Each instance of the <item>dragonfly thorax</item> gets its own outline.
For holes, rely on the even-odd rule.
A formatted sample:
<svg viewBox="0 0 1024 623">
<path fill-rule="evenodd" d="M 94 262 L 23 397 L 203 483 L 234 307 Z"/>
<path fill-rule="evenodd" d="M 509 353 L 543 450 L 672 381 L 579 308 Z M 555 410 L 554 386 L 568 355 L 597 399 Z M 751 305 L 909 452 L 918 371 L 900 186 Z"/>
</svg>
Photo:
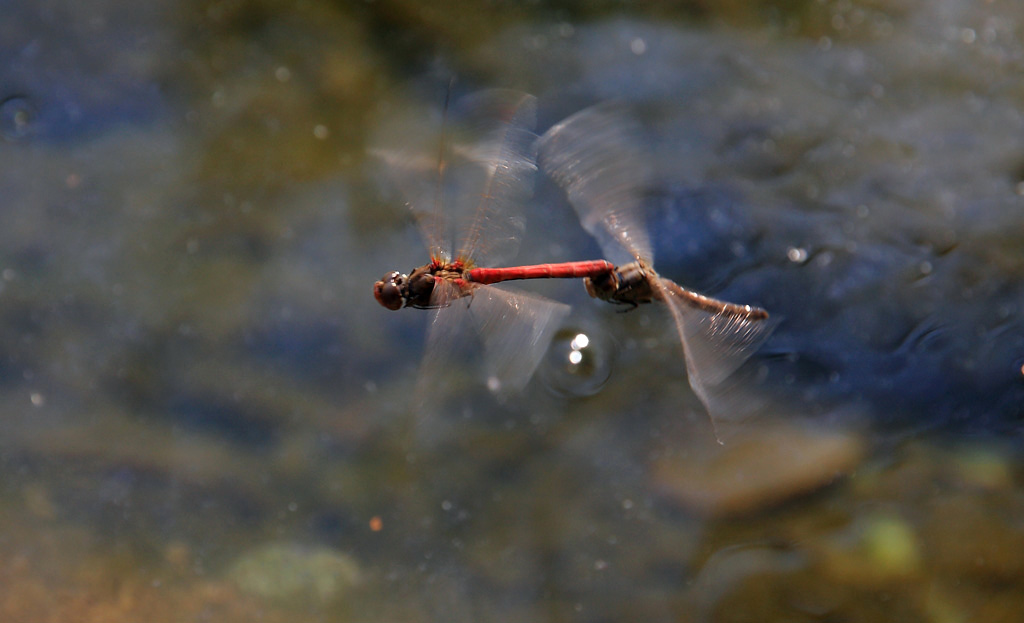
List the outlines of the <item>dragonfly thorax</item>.
<svg viewBox="0 0 1024 623">
<path fill-rule="evenodd" d="M 616 270 L 594 277 L 589 277 L 584 280 L 584 284 L 589 295 L 602 300 L 636 306 L 637 304 L 649 303 L 655 298 L 651 286 L 651 279 L 656 277 L 656 273 L 640 262 L 633 262 L 620 267 Z"/>
<path fill-rule="evenodd" d="M 428 265 L 415 269 L 408 277 L 404 285 L 404 292 L 405 306 L 424 309 L 431 308 L 431 297 L 436 283 L 434 265 Z"/>
</svg>

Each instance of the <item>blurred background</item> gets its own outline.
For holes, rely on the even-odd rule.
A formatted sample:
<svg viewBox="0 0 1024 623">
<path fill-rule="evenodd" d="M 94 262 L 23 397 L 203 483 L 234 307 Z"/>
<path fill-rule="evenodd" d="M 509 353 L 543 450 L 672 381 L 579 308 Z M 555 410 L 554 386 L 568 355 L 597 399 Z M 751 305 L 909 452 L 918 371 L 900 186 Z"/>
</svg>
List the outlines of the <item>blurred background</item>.
<svg viewBox="0 0 1024 623">
<path fill-rule="evenodd" d="M 1024 5 L 1011 2 L 880 0 L 621 2 L 615 0 L 512 2 L 253 0 L 153 2 L 0 0 L 0 611 L 8 621 L 935 621 L 1019 621 L 1024 615 L 1024 474 L 1019 437 L 1024 404 Z M 455 361 L 449 412 L 424 420 L 413 396 L 429 313 L 385 310 L 371 298 L 372 283 L 389 270 L 409 271 L 428 259 L 402 198 L 367 148 L 410 114 L 437 122 L 452 77 L 452 99 L 488 87 L 515 88 L 538 96 L 538 132 L 589 104 L 614 97 L 635 110 L 658 174 L 645 204 L 661 274 L 714 296 L 765 307 L 780 321 L 772 337 L 738 373 L 736 391 L 749 417 L 720 418 L 726 444 L 716 444 L 707 415 L 687 385 L 681 350 L 667 315 L 656 306 L 625 313 L 588 298 L 579 283 L 529 284 L 523 288 L 574 305 L 551 351 L 522 395 L 495 398 L 465 362 Z M 531 263 L 600 257 L 558 188 L 539 175 L 518 260 Z M 570 339 L 580 332 L 591 337 L 583 367 L 566 364 Z"/>
</svg>

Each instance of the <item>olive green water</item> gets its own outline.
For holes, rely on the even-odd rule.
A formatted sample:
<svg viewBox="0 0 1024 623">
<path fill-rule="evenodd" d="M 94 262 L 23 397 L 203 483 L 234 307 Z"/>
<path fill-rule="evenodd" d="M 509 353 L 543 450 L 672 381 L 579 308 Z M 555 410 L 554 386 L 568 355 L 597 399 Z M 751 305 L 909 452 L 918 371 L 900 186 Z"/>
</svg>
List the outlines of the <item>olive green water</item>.
<svg viewBox="0 0 1024 623">
<path fill-rule="evenodd" d="M 0 619 L 14 621 L 1019 621 L 1024 615 L 1024 470 L 1020 455 L 1022 308 L 1022 9 L 1007 3 L 824 2 L 661 5 L 366 2 L 7 2 L 0 34 Z M 463 366 L 451 371 L 464 390 L 447 417 L 425 421 L 411 407 L 428 314 L 384 311 L 369 295 L 372 282 L 390 269 L 410 270 L 426 256 L 398 195 L 365 150 L 408 112 L 437 111 L 453 73 L 456 95 L 487 87 L 519 88 L 539 96 L 540 130 L 586 104 L 612 97 L 634 104 L 649 130 L 667 198 L 657 206 L 661 272 L 734 300 L 761 304 L 787 318 L 747 371 L 763 418 L 720 424 L 727 444 L 719 446 L 685 378 L 678 342 L 657 309 L 618 314 L 588 301 L 578 284 L 544 284 L 529 289 L 575 305 L 565 329 L 592 334 L 601 378 L 589 384 L 558 376 L 556 352 L 521 396 L 499 401 Z M 597 252 L 550 183 L 528 209 L 523 262 L 577 259 Z M 685 215 L 710 204 L 700 224 Z"/>
</svg>

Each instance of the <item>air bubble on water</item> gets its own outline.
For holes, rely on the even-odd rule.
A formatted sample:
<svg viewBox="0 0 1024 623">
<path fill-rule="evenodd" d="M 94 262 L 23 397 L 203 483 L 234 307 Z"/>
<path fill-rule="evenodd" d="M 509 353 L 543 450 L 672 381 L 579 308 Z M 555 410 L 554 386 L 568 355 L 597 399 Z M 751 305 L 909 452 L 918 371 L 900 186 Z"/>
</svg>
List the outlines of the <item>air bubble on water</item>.
<svg viewBox="0 0 1024 623">
<path fill-rule="evenodd" d="M 565 328 L 557 333 L 547 354 L 538 371 L 539 376 L 551 391 L 562 396 L 582 396 L 593 395 L 599 391 L 610 376 L 611 364 L 611 342 L 607 336 L 598 331 Z"/>
<path fill-rule="evenodd" d="M 0 101 L 0 135 L 9 140 L 16 140 L 26 137 L 31 133 L 32 125 L 36 116 L 35 111 L 28 99 L 20 96 L 13 96 Z"/>
<path fill-rule="evenodd" d="M 799 247 L 789 247 L 787 250 L 787 258 L 792 262 L 801 264 L 807 261 L 808 257 L 808 253 L 806 249 Z"/>
<path fill-rule="evenodd" d="M 536 34 L 526 39 L 526 46 L 532 50 L 542 50 L 546 48 L 548 44 L 548 38 L 542 34 Z"/>
<path fill-rule="evenodd" d="M 502 389 L 502 384 L 500 380 L 495 376 L 489 376 L 486 381 L 486 385 L 489 391 L 493 393 L 497 393 Z"/>
</svg>

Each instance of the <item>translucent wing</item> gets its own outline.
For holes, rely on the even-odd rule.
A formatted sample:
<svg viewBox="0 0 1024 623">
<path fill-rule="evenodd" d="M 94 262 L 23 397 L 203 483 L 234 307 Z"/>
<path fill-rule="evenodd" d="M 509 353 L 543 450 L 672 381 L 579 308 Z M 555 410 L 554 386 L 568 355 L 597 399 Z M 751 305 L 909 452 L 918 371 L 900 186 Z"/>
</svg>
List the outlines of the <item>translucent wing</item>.
<svg viewBox="0 0 1024 623">
<path fill-rule="evenodd" d="M 373 141 L 376 146 L 369 152 L 387 164 L 392 183 L 398 187 L 416 219 L 432 258 L 450 258 L 454 240 L 459 242 L 456 257 L 480 264 L 497 264 L 514 257 L 525 226 L 521 208 L 531 195 L 536 168 L 534 123 L 536 104 L 532 96 L 512 91 L 489 90 L 461 99 L 449 117 L 431 119 L 424 115 L 395 115 Z"/>
<path fill-rule="evenodd" d="M 423 114 L 399 114 L 390 118 L 387 126 L 380 129 L 372 141 L 376 146 L 369 149 L 369 153 L 386 164 L 389 181 L 397 188 L 417 222 L 420 232 L 431 258 L 438 259 L 449 256 L 452 248 L 452 237 L 443 214 L 444 192 L 444 170 L 447 146 L 441 127 L 442 119 L 432 119 Z"/>
<path fill-rule="evenodd" d="M 522 389 L 530 379 L 550 345 L 562 322 L 569 312 L 569 306 L 541 297 L 520 292 L 513 292 L 493 286 L 476 288 L 469 310 L 471 321 L 483 341 L 485 354 L 484 363 L 489 388 L 494 392 L 501 393 Z"/>
<path fill-rule="evenodd" d="M 534 125 L 536 117 L 536 100 L 532 96 L 512 91 L 489 90 L 466 99 L 461 105 L 469 110 L 463 129 L 478 139 L 456 144 L 453 161 L 452 178 L 458 189 L 452 198 L 452 219 L 457 225 L 457 257 L 485 265 L 495 265 L 509 261 L 515 256 L 525 225 L 521 209 L 532 194 L 536 162 Z"/>
<path fill-rule="evenodd" d="M 661 297 L 666 303 L 675 323 L 685 355 L 688 376 L 691 387 L 713 417 L 720 414 L 714 413 L 710 397 L 711 390 L 720 385 L 762 345 L 774 328 L 776 321 L 763 317 L 756 317 L 728 311 L 729 307 L 738 307 L 724 302 L 720 311 L 710 311 L 706 305 L 697 305 L 684 289 L 667 279 L 660 278 L 655 281 Z"/>
<path fill-rule="evenodd" d="M 604 103 L 586 109 L 571 116 L 554 126 L 538 139 L 538 161 L 541 168 L 564 189 L 585 230 L 596 238 L 607 258 L 620 265 L 638 259 L 651 265 L 654 258 L 641 210 L 643 194 L 651 179 L 651 172 L 645 152 L 639 147 L 640 127 L 618 104 Z M 629 260 L 623 261 L 622 248 L 630 252 Z"/>
<path fill-rule="evenodd" d="M 483 375 L 489 389 L 494 393 L 505 394 L 522 389 L 533 375 L 570 308 L 566 305 L 539 296 L 505 290 L 494 286 L 475 286 L 470 296 L 462 296 L 458 287 L 448 282 L 438 282 L 430 304 L 444 305 L 434 312 L 428 332 L 426 349 L 417 386 L 417 396 L 429 412 L 429 405 L 446 393 L 457 390 L 455 361 L 472 359 L 454 356 L 462 346 L 471 352 L 477 350 L 466 344 L 467 333 L 475 334 L 483 345 Z M 473 325 L 473 331 L 467 331 L 467 324 Z"/>
<path fill-rule="evenodd" d="M 414 396 L 421 410 L 432 413 L 443 397 L 455 389 L 456 385 L 454 363 L 460 359 L 455 356 L 466 344 L 465 316 L 471 298 L 463 294 L 454 283 L 447 281 L 440 281 L 435 284 L 430 303 L 435 309 L 431 312 L 423 358 L 421 362 Z"/>
</svg>

